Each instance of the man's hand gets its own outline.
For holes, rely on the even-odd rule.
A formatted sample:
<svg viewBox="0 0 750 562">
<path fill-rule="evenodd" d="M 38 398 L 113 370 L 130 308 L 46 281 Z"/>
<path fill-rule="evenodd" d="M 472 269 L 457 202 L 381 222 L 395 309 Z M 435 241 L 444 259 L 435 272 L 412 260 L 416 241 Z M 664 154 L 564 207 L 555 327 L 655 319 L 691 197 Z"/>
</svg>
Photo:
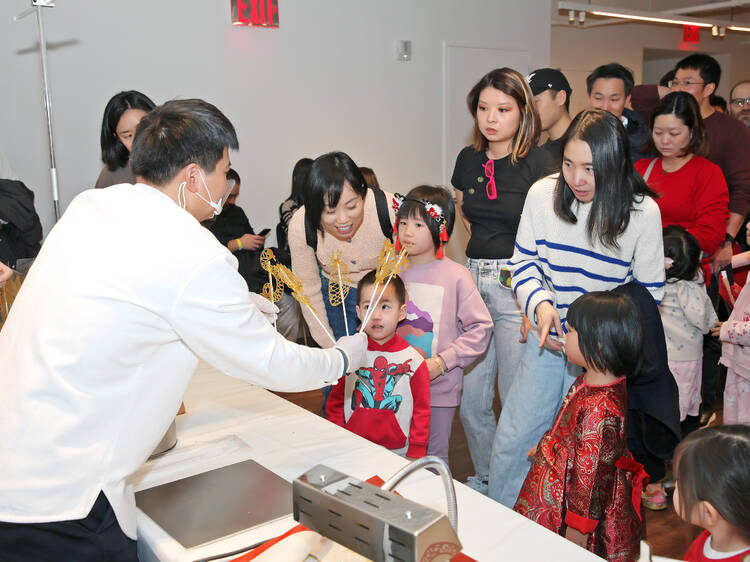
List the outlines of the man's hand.
<svg viewBox="0 0 750 562">
<path fill-rule="evenodd" d="M 719 248 L 710 258 L 712 273 L 718 273 L 723 268 L 731 263 L 732 253 L 732 244 L 728 242 L 719 247 Z"/>
<path fill-rule="evenodd" d="M 257 293 L 249 292 L 249 296 L 251 301 L 268 320 L 272 324 L 276 321 L 279 310 L 277 306 L 264 297 Z"/>
<path fill-rule="evenodd" d="M 256 250 L 264 246 L 265 240 L 265 236 L 263 236 L 252 234 L 245 234 L 240 238 L 242 242 L 243 249 L 248 250 Z"/>
<path fill-rule="evenodd" d="M 539 347 L 545 347 L 550 350 L 555 351 L 561 351 L 563 348 L 563 343 L 554 339 L 549 334 L 553 327 L 559 337 L 562 337 L 563 332 L 559 315 L 550 302 L 546 301 L 542 301 L 536 308 L 537 323 L 539 327 L 540 337 L 540 343 Z"/>
<path fill-rule="evenodd" d="M 5 284 L 11 277 L 13 273 L 13 270 L 1 262 L 0 263 L 0 288 L 2 288 Z"/>
<path fill-rule="evenodd" d="M 335 346 L 345 354 L 347 359 L 347 372 L 354 372 L 361 367 L 365 366 L 368 341 L 367 335 L 362 331 L 350 336 L 344 336 L 338 339 Z"/>
</svg>

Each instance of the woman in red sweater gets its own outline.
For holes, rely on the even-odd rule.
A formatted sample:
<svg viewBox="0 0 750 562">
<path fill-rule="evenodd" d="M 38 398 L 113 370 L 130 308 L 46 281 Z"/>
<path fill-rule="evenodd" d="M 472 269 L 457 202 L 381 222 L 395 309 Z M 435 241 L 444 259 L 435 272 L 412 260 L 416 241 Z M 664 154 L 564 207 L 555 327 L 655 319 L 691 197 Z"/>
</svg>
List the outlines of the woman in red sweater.
<svg viewBox="0 0 750 562">
<path fill-rule="evenodd" d="M 644 178 L 650 188 L 659 194 L 657 202 L 661 212 L 663 227 L 674 224 L 682 226 L 697 239 L 704 254 L 712 255 L 724 241 L 725 236 L 729 197 L 726 181 L 720 168 L 705 158 L 708 153 L 708 141 L 698 105 L 693 96 L 684 92 L 673 92 L 662 98 L 652 114 L 649 122 L 650 136 L 646 147 L 648 152 L 661 154 L 656 158 L 645 158 L 636 162 L 635 166 Z"/>
</svg>

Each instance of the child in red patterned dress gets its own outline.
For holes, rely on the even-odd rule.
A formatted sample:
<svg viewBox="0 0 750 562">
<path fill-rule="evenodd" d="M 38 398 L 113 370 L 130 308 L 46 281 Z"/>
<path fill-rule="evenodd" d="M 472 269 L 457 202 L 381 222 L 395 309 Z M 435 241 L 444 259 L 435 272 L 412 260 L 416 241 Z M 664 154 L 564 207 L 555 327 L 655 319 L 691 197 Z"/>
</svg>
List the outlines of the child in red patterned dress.
<svg viewBox="0 0 750 562">
<path fill-rule="evenodd" d="M 625 562 L 637 559 L 643 530 L 640 508 L 641 489 L 648 477 L 628 452 L 626 442 L 626 378 L 637 372 L 643 348 L 643 335 L 640 312 L 629 296 L 609 292 L 590 292 L 571 303 L 567 318 L 568 333 L 565 342 L 565 352 L 569 361 L 586 369 L 572 385 L 552 427 L 529 453 L 532 464 L 515 505 L 515 511 L 608 560 Z"/>
<path fill-rule="evenodd" d="M 675 452 L 675 470 L 676 483 L 673 499 L 675 511 L 685 520 L 705 529 L 690 546 L 683 560 L 693 562 L 747 562 L 750 558 L 750 453 L 750 425 L 739 424 L 711 427 L 692 433 L 681 442 Z"/>
</svg>

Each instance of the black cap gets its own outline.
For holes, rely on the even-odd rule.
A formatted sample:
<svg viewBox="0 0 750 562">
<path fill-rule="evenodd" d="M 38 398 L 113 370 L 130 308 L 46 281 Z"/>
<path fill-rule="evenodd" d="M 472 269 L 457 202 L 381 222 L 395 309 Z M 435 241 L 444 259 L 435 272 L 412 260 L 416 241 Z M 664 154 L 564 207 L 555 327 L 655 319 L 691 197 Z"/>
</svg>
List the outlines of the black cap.
<svg viewBox="0 0 750 562">
<path fill-rule="evenodd" d="M 572 91 L 566 77 L 558 70 L 550 68 L 542 68 L 534 71 L 527 76 L 527 81 L 534 96 L 538 95 L 543 92 L 549 89 L 558 91 L 562 90 L 566 92 L 569 98 Z"/>
</svg>

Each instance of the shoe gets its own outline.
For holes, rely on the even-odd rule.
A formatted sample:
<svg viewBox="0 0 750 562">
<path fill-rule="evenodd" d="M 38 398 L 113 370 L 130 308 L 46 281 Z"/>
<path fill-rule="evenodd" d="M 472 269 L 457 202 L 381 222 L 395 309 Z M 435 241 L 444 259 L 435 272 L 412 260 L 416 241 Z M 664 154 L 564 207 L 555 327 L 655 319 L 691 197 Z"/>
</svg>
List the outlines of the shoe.
<svg viewBox="0 0 750 562">
<path fill-rule="evenodd" d="M 664 490 L 661 489 L 649 495 L 644 489 L 642 492 L 642 505 L 650 510 L 659 511 L 667 509 L 667 498 Z"/>
<path fill-rule="evenodd" d="M 488 495 L 488 480 L 475 475 L 472 476 L 468 477 L 465 483 L 468 487 L 486 496 Z"/>
<path fill-rule="evenodd" d="M 668 492 L 674 489 L 675 485 L 675 480 L 672 472 L 670 470 L 662 481 L 662 485 L 664 489 Z"/>
</svg>

